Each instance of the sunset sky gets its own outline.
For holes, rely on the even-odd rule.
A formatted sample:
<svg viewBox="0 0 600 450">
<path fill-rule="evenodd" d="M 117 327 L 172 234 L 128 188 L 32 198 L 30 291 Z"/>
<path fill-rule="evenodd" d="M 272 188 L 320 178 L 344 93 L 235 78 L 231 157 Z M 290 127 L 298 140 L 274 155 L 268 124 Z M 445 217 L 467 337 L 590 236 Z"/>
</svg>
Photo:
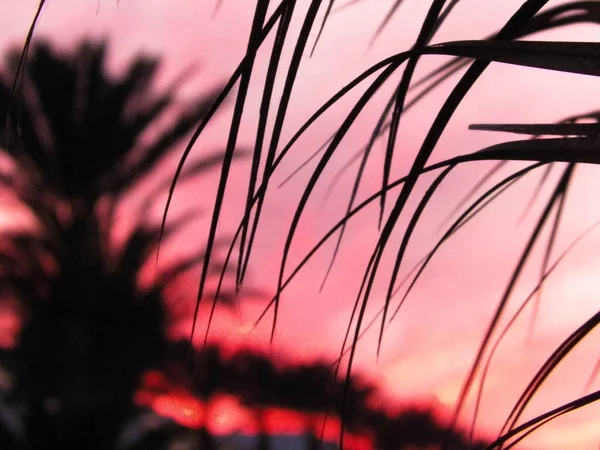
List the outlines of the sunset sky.
<svg viewBox="0 0 600 450">
<path fill-rule="evenodd" d="M 378 327 L 374 327 L 359 345 L 356 369 L 369 374 L 392 400 L 405 404 L 434 404 L 442 414 L 450 414 L 465 376 L 513 268 L 553 185 L 547 184 L 536 204 L 527 206 L 540 175 L 526 177 L 442 247 L 385 336 L 379 362 L 375 361 Z M 50 39 L 59 48 L 69 49 L 83 37 L 108 37 L 110 70 L 120 74 L 132 56 L 142 52 L 163 57 L 158 88 L 163 87 L 194 62 L 199 68 L 182 89 L 180 100 L 209 90 L 228 79 L 244 52 L 255 1 L 226 0 L 213 18 L 214 1 L 168 0 L 49 0 L 37 29 L 36 36 Z M 532 335 L 528 335 L 531 313 L 525 313 L 500 347 L 488 377 L 478 421 L 482 432 L 497 432 L 526 385 L 548 356 L 574 329 L 598 310 L 600 228 L 573 250 L 544 287 L 541 306 Z M 273 352 L 293 360 L 337 357 L 364 269 L 377 238 L 378 205 L 373 205 L 351 223 L 332 273 L 322 293 L 318 290 L 331 257 L 332 243 L 317 255 L 283 295 Z M 433 154 L 431 162 L 472 151 L 506 139 L 506 135 L 467 130 L 469 123 L 551 122 L 596 108 L 597 79 L 496 64 L 488 69 L 462 103 Z M 390 24 L 370 47 L 371 38 L 394 0 L 365 0 L 333 14 L 313 57 L 303 62 L 284 129 L 283 145 L 322 103 L 371 64 L 412 45 L 430 1 L 406 0 Z M 331 135 L 362 91 L 356 91 L 316 123 L 297 144 L 269 190 L 248 277 L 248 284 L 272 294 L 289 221 L 311 169 L 305 170 L 280 189 L 275 187 Z M 390 83 L 363 113 L 317 188 L 296 235 L 288 270 L 343 216 L 356 165 L 328 192 L 337 170 L 366 140 L 391 89 Z M 491 164 L 479 164 L 459 168 L 448 177 L 424 214 L 412 240 L 401 276 L 425 255 L 448 226 L 447 216 Z M 580 396 L 598 358 L 596 333 L 591 335 L 548 380 L 524 416 L 529 418 Z M 462 0 L 438 35 L 436 42 L 480 38 L 496 32 L 522 2 L 518 0 Z M 597 168 L 580 166 L 571 189 L 553 260 L 582 232 L 600 218 L 597 202 L 600 185 Z M 597 420 L 600 407 L 595 405 L 547 425 L 526 441 L 529 449 L 597 448 L 600 437 Z M 393 171 L 394 180 L 406 173 L 436 113 L 458 77 L 453 78 L 415 108 L 402 120 Z M 245 344 L 268 349 L 271 315 L 253 332 L 252 326 L 265 303 L 251 299 L 243 303 L 241 313 L 221 311 L 210 336 L 234 346 Z M 8 0 L 0 3 L 0 52 L 22 44 L 38 3 L 33 0 Z M 223 237 L 235 231 L 246 189 L 248 160 L 236 164 L 220 230 Z M 189 183 L 177 190 L 173 214 L 192 206 L 212 207 L 217 178 L 216 172 L 197 183 Z M 192 159 L 224 148 L 233 102 L 232 98 L 192 151 Z M 240 146 L 251 148 L 263 78 L 256 75 L 252 81 Z M 536 284 L 543 251 L 538 251 L 522 277 L 507 309 L 514 312 Z M 379 188 L 384 145 L 379 145 L 360 192 L 361 200 Z M 536 39 L 597 40 L 597 27 L 568 27 Z M 207 228 L 205 219 L 182 234 L 173 251 L 204 243 Z M 384 281 L 376 286 L 367 315 L 369 321 L 382 305 L 386 286 Z M 434 57 L 422 61 L 417 77 L 445 60 Z M 263 75 L 269 58 L 268 46 L 259 54 L 257 75 Z M 410 209 L 434 177 L 427 175 L 418 185 Z M 179 325 L 174 334 L 188 336 L 190 322 Z M 188 291 L 192 302 L 197 288 L 192 278 Z M 472 414 L 472 401 L 462 417 L 467 424 Z M 200 321 L 199 343 L 204 335 L 206 314 Z M 396 233 L 392 243 L 399 244 L 402 233 Z M 175 159 L 164 170 L 174 171 Z M 1 220 L 11 222 L 9 211 Z M 549 177 L 555 182 L 558 169 Z"/>
</svg>

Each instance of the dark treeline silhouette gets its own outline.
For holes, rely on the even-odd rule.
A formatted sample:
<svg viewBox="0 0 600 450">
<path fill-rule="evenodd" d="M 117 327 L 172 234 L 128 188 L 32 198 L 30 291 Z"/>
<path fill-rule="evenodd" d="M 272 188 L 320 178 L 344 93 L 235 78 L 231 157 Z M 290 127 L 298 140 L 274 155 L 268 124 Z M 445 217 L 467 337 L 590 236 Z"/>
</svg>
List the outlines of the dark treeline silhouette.
<svg viewBox="0 0 600 450">
<path fill-rule="evenodd" d="M 72 53 L 60 54 L 44 43 L 35 43 L 19 73 L 20 50 L 9 52 L 0 81 L 0 117 L 0 143 L 5 160 L 0 170 L 0 188 L 31 214 L 33 227 L 3 232 L 0 236 L 0 299 L 17 312 L 23 322 L 14 346 L 0 349 L 0 448 L 9 450 L 80 449 L 167 449 L 175 441 L 183 448 L 210 450 L 218 445 L 206 426 L 191 431 L 136 405 L 133 399 L 144 373 L 154 369 L 171 375 L 176 382 L 188 384 L 209 410 L 211 401 L 217 394 L 232 394 L 255 413 L 259 449 L 268 450 L 271 446 L 265 414 L 273 406 L 307 413 L 306 438 L 309 450 L 318 449 L 321 423 L 312 418 L 323 412 L 339 419 L 346 387 L 346 426 L 349 431 L 372 436 L 376 449 L 428 448 L 440 444 L 447 434 L 428 412 L 409 411 L 393 416 L 367 405 L 377 389 L 353 376 L 348 386 L 333 376 L 332 366 L 323 363 L 278 367 L 261 355 L 245 351 L 225 359 L 217 346 L 196 353 L 197 370 L 192 375 L 183 369 L 192 350 L 187 343 L 172 343 L 165 332 L 170 319 L 165 291 L 203 256 L 203 251 L 165 267 L 147 287 L 140 284 L 140 271 L 155 253 L 160 229 L 147 218 L 154 199 L 169 178 L 158 180 L 156 188 L 133 213 L 139 221 L 122 244 L 113 246 L 111 238 L 117 220 L 116 209 L 125 194 L 147 175 L 154 172 L 176 144 L 180 143 L 200 120 L 215 97 L 211 94 L 196 100 L 147 144 L 141 135 L 173 107 L 176 84 L 163 93 L 153 95 L 152 84 L 159 63 L 153 58 L 137 58 L 122 77 L 110 78 L 104 71 L 106 46 L 85 41 Z M 220 154 L 192 163 L 183 176 L 196 176 L 220 163 Z M 166 239 L 186 224 L 191 215 L 169 223 L 162 237 Z M 465 437 L 457 433 L 450 435 L 455 448 L 467 448 Z M 234 293 L 226 291 L 219 300 L 231 306 Z"/>
<path fill-rule="evenodd" d="M 381 395 L 373 384 L 352 376 L 347 387 L 344 379 L 336 378 L 334 365 L 318 362 L 296 365 L 272 363 L 268 357 L 249 350 L 240 350 L 230 357 L 226 357 L 218 346 L 210 346 L 196 353 L 197 368 L 191 381 L 195 393 L 206 402 L 221 394 L 231 394 L 236 396 L 242 404 L 254 411 L 258 427 L 266 425 L 260 413 L 270 406 L 304 412 L 309 416 L 318 417 L 318 413 L 326 414 L 332 418 L 341 418 L 342 409 L 346 408 L 345 427 L 349 432 L 372 437 L 374 448 L 378 450 L 397 450 L 413 448 L 438 448 L 445 443 L 449 449 L 484 449 L 486 444 L 479 442 L 469 443 L 467 437 L 458 431 L 449 432 L 435 417 L 433 413 L 424 409 L 414 409 L 391 413 L 370 405 Z M 307 448 L 319 448 L 322 420 L 306 424 Z M 181 359 L 190 353 L 188 342 L 181 342 L 176 346 Z M 269 448 L 267 439 L 259 440 L 260 448 Z M 262 430 L 266 437 L 268 430 Z"/>
</svg>

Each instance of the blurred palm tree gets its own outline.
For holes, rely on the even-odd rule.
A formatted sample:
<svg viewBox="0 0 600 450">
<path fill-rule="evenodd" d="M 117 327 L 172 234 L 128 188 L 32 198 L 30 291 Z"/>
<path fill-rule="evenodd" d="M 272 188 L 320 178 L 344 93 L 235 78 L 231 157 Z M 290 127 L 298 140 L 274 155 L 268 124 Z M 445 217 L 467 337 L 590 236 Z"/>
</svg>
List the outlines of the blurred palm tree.
<svg viewBox="0 0 600 450">
<path fill-rule="evenodd" d="M 175 106 L 175 93 L 182 79 L 177 79 L 170 88 L 158 96 L 151 93 L 159 62 L 155 58 L 139 57 L 133 62 L 123 77 L 111 78 L 105 71 L 106 44 L 85 41 L 72 54 L 58 55 L 45 43 L 39 43 L 33 47 L 26 65 L 22 86 L 16 97 L 11 96 L 12 84 L 16 76 L 20 51 L 11 51 L 6 58 L 8 67 L 0 85 L 0 112 L 9 119 L 3 130 L 3 146 L 8 156 L 27 175 L 19 182 L 28 184 L 29 189 L 42 187 L 46 190 L 44 196 L 24 197 L 25 202 L 39 213 L 39 201 L 51 210 L 64 209 L 61 214 L 71 221 L 79 217 L 91 217 L 102 198 L 117 199 L 162 162 L 204 116 L 215 99 L 215 91 L 191 102 L 191 106 L 180 112 L 172 123 L 151 140 L 147 138 L 148 130 Z M 214 162 L 214 158 L 197 163 L 188 173 L 197 173 L 206 168 L 206 163 Z M 8 173 L 3 172 L 12 190 L 19 184 Z"/>
<path fill-rule="evenodd" d="M 43 42 L 35 45 L 26 64 L 22 83 L 14 96 L 11 87 L 17 73 L 19 51 L 8 53 L 6 70 L 0 78 L 0 115 L 7 118 L 1 129 L 1 145 L 8 159 L 0 169 L 0 186 L 17 197 L 35 219 L 35 230 L 5 232 L 0 239 L 0 284 L 3 299 L 16 299 L 24 323 L 15 348 L 4 350 L 2 362 L 13 384 L 3 399 L 7 412 L 0 419 L 13 433 L 0 433 L 0 440 L 28 449 L 73 448 L 106 449 L 117 446 L 125 423 L 138 413 L 132 397 L 145 370 L 162 367 L 169 358 L 170 343 L 166 334 L 168 316 L 165 304 L 165 290 L 202 258 L 202 252 L 182 259 L 162 270 L 148 287 L 140 285 L 140 271 L 156 250 L 161 227 L 150 225 L 146 217 L 157 190 L 142 204 L 137 225 L 118 250 L 109 243 L 116 216 L 115 209 L 124 194 L 158 166 L 204 116 L 215 97 L 212 93 L 195 100 L 151 140 L 147 131 L 175 107 L 174 96 L 179 81 L 159 95 L 152 95 L 152 85 L 158 66 L 158 60 L 144 57 L 136 58 L 123 77 L 110 77 L 105 71 L 106 46 L 84 41 L 74 53 L 60 55 Z M 214 155 L 198 161 L 185 175 L 194 176 L 219 164 L 222 155 Z M 147 448 L 162 448 L 173 433 L 152 434 Z M 175 221 L 164 230 L 165 238 L 187 222 L 190 216 Z M 138 439 L 136 449 L 146 441 Z"/>
</svg>

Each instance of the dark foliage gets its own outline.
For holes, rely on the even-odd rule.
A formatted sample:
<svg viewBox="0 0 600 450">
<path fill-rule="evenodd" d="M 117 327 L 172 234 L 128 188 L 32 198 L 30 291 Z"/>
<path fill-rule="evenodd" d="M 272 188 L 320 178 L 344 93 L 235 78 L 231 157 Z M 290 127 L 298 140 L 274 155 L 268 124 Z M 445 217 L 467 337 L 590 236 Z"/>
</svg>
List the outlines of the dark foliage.
<svg viewBox="0 0 600 450">
<path fill-rule="evenodd" d="M 34 45 L 25 65 L 21 89 L 12 97 L 11 87 L 18 68 L 19 51 L 8 54 L 8 69 L 0 79 L 0 114 L 7 119 L 2 128 L 2 147 L 11 164 L 2 173 L 2 188 L 15 195 L 34 217 L 34 230 L 3 233 L 0 239 L 0 288 L 4 298 L 16 300 L 23 322 L 15 347 L 5 350 L 1 363 L 12 383 L 2 403 L 8 412 L 0 438 L 13 440 L 2 448 L 41 450 L 59 448 L 107 449 L 116 447 L 128 421 L 142 413 L 132 400 L 144 372 L 165 366 L 172 359 L 166 330 L 169 320 L 165 291 L 181 274 L 194 267 L 202 253 L 178 261 L 163 269 L 147 287 L 140 284 L 140 270 L 156 253 L 161 228 L 149 223 L 146 215 L 153 198 L 148 199 L 138 217 L 138 223 L 123 244 L 115 249 L 110 238 L 116 219 L 115 208 L 123 194 L 154 170 L 202 117 L 214 99 L 211 95 L 196 100 L 150 143 L 142 146 L 144 131 L 173 106 L 176 85 L 156 97 L 150 88 L 159 62 L 151 58 L 137 58 L 122 78 L 112 79 L 104 72 L 105 45 L 85 42 L 73 53 L 58 55 L 45 42 Z M 191 433 L 173 424 L 152 431 L 134 443 L 134 449 L 163 448 L 178 435 Z M 201 160 L 187 175 L 197 175 L 220 163 L 218 157 Z M 170 224 L 162 235 L 166 238 L 188 222 L 189 216 Z"/>
<path fill-rule="evenodd" d="M 336 378 L 334 367 L 323 363 L 315 363 L 296 365 L 276 365 L 266 356 L 250 351 L 239 351 L 227 359 L 217 346 L 210 346 L 197 353 L 198 368 L 192 379 L 193 388 L 205 402 L 210 402 L 211 398 L 219 394 L 233 394 L 245 405 L 254 411 L 260 430 L 261 410 L 271 407 L 276 407 L 304 412 L 308 415 L 316 413 L 327 414 L 333 418 L 342 416 L 342 410 L 345 394 L 348 411 L 346 425 L 349 431 L 373 437 L 374 448 L 381 450 L 395 450 L 436 448 L 446 444 L 452 450 L 482 449 L 486 446 L 481 442 L 469 444 L 469 439 L 462 433 L 450 430 L 438 422 L 433 414 L 424 410 L 406 410 L 393 414 L 368 404 L 378 393 L 376 387 L 353 376 L 347 387 L 344 379 Z M 306 424 L 307 430 L 306 436 L 308 444 L 315 446 L 320 443 L 320 433 L 315 434 L 323 425 L 321 421 Z M 178 343 L 182 355 L 187 354 L 185 342 Z M 260 448 L 268 448 L 268 440 L 262 438 L 259 442 Z"/>
</svg>

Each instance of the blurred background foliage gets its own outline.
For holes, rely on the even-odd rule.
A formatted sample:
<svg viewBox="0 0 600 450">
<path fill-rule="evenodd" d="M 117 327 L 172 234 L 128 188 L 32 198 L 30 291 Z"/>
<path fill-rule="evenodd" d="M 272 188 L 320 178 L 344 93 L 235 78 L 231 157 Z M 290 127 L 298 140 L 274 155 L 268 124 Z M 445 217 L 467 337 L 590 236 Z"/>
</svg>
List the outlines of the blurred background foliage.
<svg viewBox="0 0 600 450">
<path fill-rule="evenodd" d="M 198 99 L 178 114 L 173 122 L 149 141 L 140 137 L 172 106 L 177 83 L 163 93 L 155 92 L 152 84 L 159 62 L 142 56 L 132 61 L 123 78 L 110 78 L 104 70 L 106 45 L 101 42 L 84 41 L 70 53 L 59 54 L 46 42 L 34 42 L 22 68 L 20 48 L 8 53 L 0 85 L 0 112 L 3 118 L 1 140 L 4 159 L 0 175 L 0 189 L 31 217 L 30 227 L 3 231 L 0 237 L 0 299 L 18 318 L 19 325 L 11 343 L 0 350 L 0 446 L 4 449 L 53 449 L 57 448 L 116 449 L 212 449 L 254 445 L 259 449 L 280 448 L 269 432 L 264 415 L 270 407 L 294 410 L 306 415 L 306 436 L 296 438 L 310 449 L 324 448 L 319 435 L 324 416 L 341 417 L 343 404 L 349 412 L 344 419 L 350 433 L 366 436 L 377 449 L 431 448 L 446 439 L 456 449 L 468 447 L 467 439 L 458 432 L 448 432 L 429 411 L 414 410 L 391 413 L 371 404 L 377 393 L 375 386 L 353 377 L 346 382 L 337 378 L 333 365 L 322 363 L 291 366 L 275 365 L 268 357 L 245 350 L 226 358 L 217 346 L 195 349 L 184 341 L 173 341 L 166 332 L 170 321 L 178 319 L 170 313 L 167 289 L 202 260 L 205 250 L 161 268 L 150 283 L 141 283 L 141 269 L 154 260 L 160 235 L 164 241 L 187 224 L 193 213 L 171 221 L 163 229 L 148 218 L 154 197 L 143 200 L 141 209 L 135 212 L 137 224 L 119 246 L 111 238 L 118 220 L 116 211 L 122 197 L 156 169 L 177 143 L 185 139 L 214 102 L 216 93 Z M 207 421 L 196 427 L 187 427 L 161 416 L 148 405 L 136 401 L 140 394 L 161 394 L 161 386 L 179 386 L 200 400 L 207 412 L 217 395 L 233 395 L 254 414 L 258 438 L 240 443 L 211 435 Z M 222 152 L 187 167 L 183 177 L 195 177 L 220 166 Z M 226 307 L 235 307 L 235 291 L 226 282 L 226 288 L 206 294 Z M 189 356 L 194 355 L 194 370 L 188 370 Z"/>
</svg>

